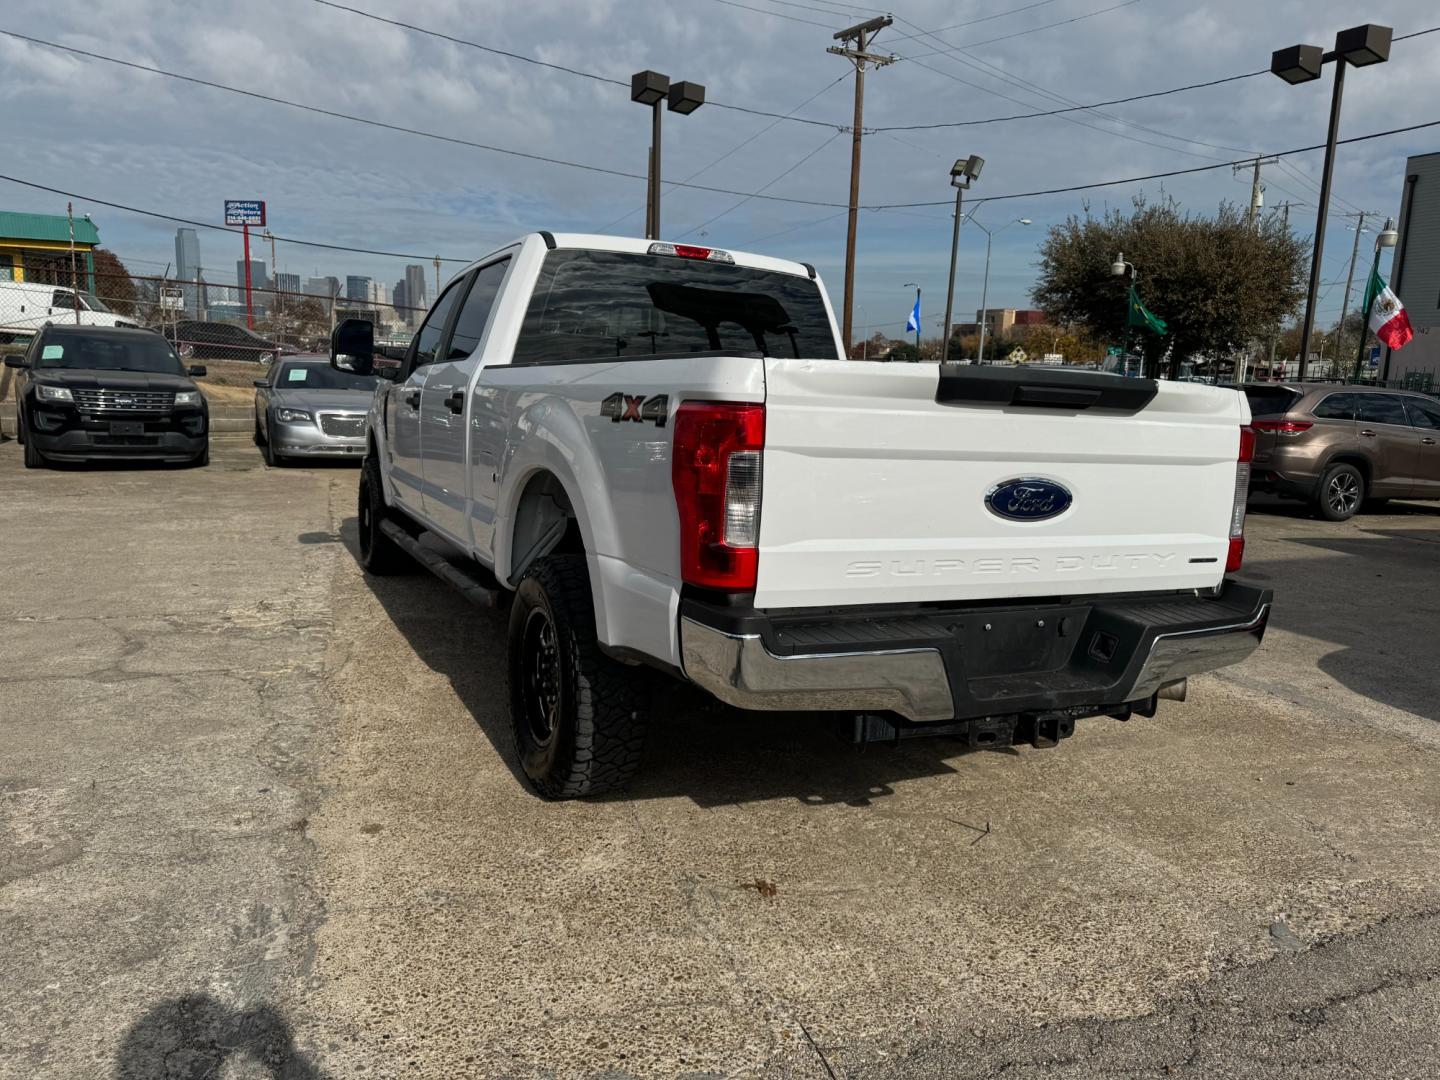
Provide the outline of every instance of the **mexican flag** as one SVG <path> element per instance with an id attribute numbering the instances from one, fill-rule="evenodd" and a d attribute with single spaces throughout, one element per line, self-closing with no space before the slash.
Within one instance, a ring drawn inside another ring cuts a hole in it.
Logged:
<path id="1" fill-rule="evenodd" d="M 1378 268 L 1373 268 L 1365 294 L 1365 310 L 1368 316 L 1368 328 L 1390 349 L 1400 349 L 1413 338 L 1413 331 L 1408 317 L 1399 299 L 1379 275 Z"/>

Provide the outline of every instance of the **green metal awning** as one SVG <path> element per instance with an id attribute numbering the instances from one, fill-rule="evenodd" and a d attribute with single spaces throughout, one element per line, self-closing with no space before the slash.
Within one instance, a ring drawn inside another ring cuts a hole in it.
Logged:
<path id="1" fill-rule="evenodd" d="M 68 244 L 70 238 L 69 225 L 67 216 L 0 211 L 0 240 L 37 241 Z M 100 242 L 97 226 L 86 218 L 77 216 L 74 221 L 75 240 L 77 244 L 96 245 Z"/>

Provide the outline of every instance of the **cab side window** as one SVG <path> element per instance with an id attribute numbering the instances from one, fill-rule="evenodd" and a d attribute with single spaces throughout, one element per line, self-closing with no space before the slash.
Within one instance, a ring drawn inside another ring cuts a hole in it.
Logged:
<path id="1" fill-rule="evenodd" d="M 454 283 L 443 292 L 430 311 L 416 336 L 410 368 L 411 372 L 434 362 L 452 310 L 467 279 L 463 278 Z"/>
<path id="2" fill-rule="evenodd" d="M 478 346 L 488 324 L 493 307 L 508 266 L 508 260 L 503 260 L 479 269 L 474 278 L 473 283 L 457 318 L 448 351 L 448 360 L 453 363 L 468 358 Z"/>
<path id="3" fill-rule="evenodd" d="M 74 293 L 64 290 L 55 290 L 52 297 L 51 307 L 56 308 L 62 308 L 68 310 L 75 310 L 80 306 Z"/>
<path id="4" fill-rule="evenodd" d="M 1355 416 L 1356 406 L 1356 395 L 1348 393 L 1335 393 L 1327 396 L 1314 407 L 1312 414 L 1316 417 L 1322 419 L 1353 420 Z"/>
<path id="5" fill-rule="evenodd" d="M 1409 426 L 1409 421 L 1406 415 L 1403 399 L 1395 395 L 1387 394 L 1362 394 L 1358 396 L 1357 420 L 1367 423 Z"/>

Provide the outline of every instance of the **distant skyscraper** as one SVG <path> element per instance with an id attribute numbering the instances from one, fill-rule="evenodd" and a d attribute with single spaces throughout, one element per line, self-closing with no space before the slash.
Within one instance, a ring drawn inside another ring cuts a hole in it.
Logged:
<path id="1" fill-rule="evenodd" d="M 367 276 L 347 275 L 345 297 L 352 301 L 364 303 L 370 301 L 370 292 L 371 278 Z"/>
<path id="2" fill-rule="evenodd" d="M 196 230 L 189 228 L 181 228 L 176 231 L 175 242 L 176 264 L 176 278 L 185 281 L 197 281 L 201 275 L 200 249 Z M 197 296 L 197 285 L 181 285 L 186 311 L 193 315 L 203 303 L 203 296 Z"/>
<path id="3" fill-rule="evenodd" d="M 417 324 L 427 305 L 426 274 L 424 265 L 406 265 L 405 273 L 406 293 L 406 304 L 409 308 L 422 310 L 405 313 L 407 320 L 413 324 Z"/>
<path id="4" fill-rule="evenodd" d="M 339 296 L 341 292 L 339 279 L 333 276 L 318 276 L 309 278 L 306 283 L 304 291 L 312 297 L 327 301 Z"/>
<path id="5" fill-rule="evenodd" d="M 301 280 L 299 274 L 277 272 L 275 276 L 275 288 L 282 293 L 299 293 L 301 289 Z"/>
<path id="6" fill-rule="evenodd" d="M 270 288 L 266 265 L 263 260 L 252 258 L 250 262 L 251 272 L 250 282 L 252 293 L 251 307 L 255 310 L 268 309 L 270 297 L 266 294 Z M 245 297 L 245 261 L 241 259 L 236 261 L 236 282 L 238 295 L 243 305 Z"/>
<path id="7" fill-rule="evenodd" d="M 367 299 L 372 303 L 378 306 L 388 306 L 390 302 L 390 288 L 381 282 L 370 280 Z"/>
<path id="8" fill-rule="evenodd" d="M 392 303 L 399 317 L 406 322 L 410 321 L 407 309 L 408 305 L 406 281 L 402 279 L 395 283 L 392 290 Z"/>

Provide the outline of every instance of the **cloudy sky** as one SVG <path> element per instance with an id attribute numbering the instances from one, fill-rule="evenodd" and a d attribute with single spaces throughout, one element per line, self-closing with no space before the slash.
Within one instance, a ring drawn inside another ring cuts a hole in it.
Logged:
<path id="1" fill-rule="evenodd" d="M 529 229 L 641 232 L 644 181 L 610 173 L 644 174 L 649 117 L 615 81 L 647 67 L 705 84 L 710 103 L 691 116 L 666 115 L 666 178 L 820 204 L 816 206 L 667 187 L 662 221 L 665 236 L 813 261 L 839 299 L 847 199 L 853 82 L 848 61 L 826 53 L 833 31 L 887 9 L 827 0 L 668 0 L 664 3 L 450 0 L 343 0 L 344 5 L 422 29 L 398 28 L 316 0 L 106 0 L 6 0 L 0 29 L 398 127 L 610 170 L 585 170 L 332 118 L 0 36 L 6 175 L 89 197 L 76 202 L 135 273 L 158 273 L 173 257 L 174 224 L 103 206 L 98 199 L 219 224 L 223 198 L 266 198 L 277 235 L 394 252 L 471 259 Z M 972 196 L 1000 196 L 1182 169 L 1308 146 L 1324 139 L 1330 78 L 1294 88 L 1269 75 L 1067 116 L 911 130 L 1108 100 L 1266 69 L 1271 50 L 1302 41 L 1325 45 L 1361 16 L 1339 0 L 900 0 L 874 50 L 901 57 L 866 80 L 865 143 L 861 203 L 890 206 L 950 200 L 949 163 L 973 152 L 988 160 Z M 1026 216 L 995 237 L 989 284 L 990 306 L 1025 306 L 1044 229 L 1068 215 L 1166 193 L 1198 212 L 1249 198 L 1249 179 L 1225 167 L 1198 174 L 1067 194 L 997 200 L 977 208 L 977 219 L 995 230 Z M 862 210 L 855 322 L 900 334 L 915 281 L 924 286 L 926 333 L 939 333 L 951 235 L 946 205 Z M 1337 316 L 1350 247 L 1349 210 L 1397 214 L 1406 155 L 1440 150 L 1440 127 L 1341 147 L 1326 254 L 1321 318 Z M 1390 62 L 1348 74 L 1342 138 L 1440 119 L 1440 33 L 1396 43 Z M 1265 168 L 1267 213 L 1287 200 L 1298 231 L 1313 232 L 1321 154 L 1313 151 Z M 278 269 L 305 275 L 363 273 L 393 283 L 408 260 L 279 244 Z M 968 225 L 962 232 L 956 311 L 971 312 L 980 304 L 986 238 Z M 1391 0 L 1369 14 L 1401 35 L 1440 25 L 1434 0 Z M 240 238 L 213 231 L 200 239 L 208 278 L 233 279 Z M 64 213 L 65 197 L 0 180 L 0 208 Z M 426 30 L 558 66 L 541 66 L 420 31 Z M 802 118 L 775 120 L 746 109 Z"/>

